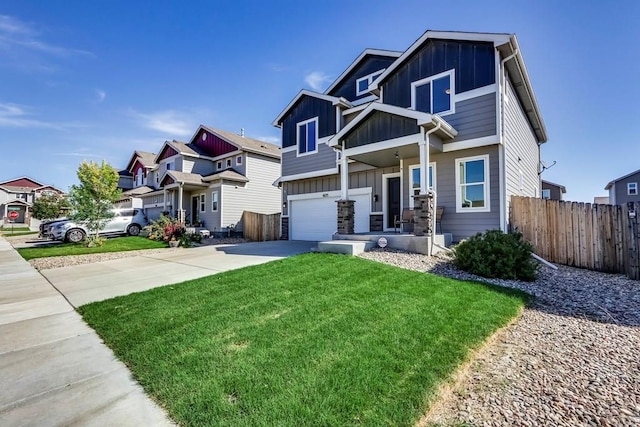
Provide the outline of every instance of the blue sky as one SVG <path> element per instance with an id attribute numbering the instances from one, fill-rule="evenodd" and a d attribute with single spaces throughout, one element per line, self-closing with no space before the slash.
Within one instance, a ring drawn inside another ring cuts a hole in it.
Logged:
<path id="1" fill-rule="evenodd" d="M 77 181 L 75 172 L 81 160 L 107 161 L 118 168 L 124 168 L 134 150 L 157 151 L 165 139 L 188 140 L 200 123 L 236 132 L 243 128 L 249 136 L 279 143 L 279 131 L 270 124 L 301 88 L 323 90 L 367 47 L 404 51 L 427 29 L 516 33 L 550 137 L 543 147 L 542 159 L 557 164 L 543 174 L 543 178 L 567 186 L 566 200 L 592 201 L 594 195 L 605 195 L 606 182 L 640 168 L 640 82 L 640 2 L 631 0 L 614 2 L 502 1 L 489 2 L 467 1 L 448 2 L 412 1 L 393 2 L 361 1 L 109 1 L 18 1 L 0 3 L 0 180 L 27 175 L 66 190 Z"/>

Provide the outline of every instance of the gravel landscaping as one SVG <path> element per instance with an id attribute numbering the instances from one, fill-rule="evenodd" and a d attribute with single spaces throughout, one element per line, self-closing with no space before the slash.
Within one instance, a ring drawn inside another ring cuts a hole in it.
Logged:
<path id="1" fill-rule="evenodd" d="M 621 426 L 640 425 L 640 282 L 630 280 L 626 277 L 561 266 L 556 270 L 542 266 L 537 280 L 531 283 L 481 278 L 456 269 L 446 256 L 433 257 L 390 250 L 375 250 L 361 255 L 366 258 L 418 271 L 426 271 L 454 278 L 476 280 L 519 289 L 532 294 L 535 298 L 519 319 L 499 333 L 494 340 L 479 350 L 460 374 L 459 379 L 421 421 L 419 425 L 522 426 L 552 425 L 557 426 Z"/>

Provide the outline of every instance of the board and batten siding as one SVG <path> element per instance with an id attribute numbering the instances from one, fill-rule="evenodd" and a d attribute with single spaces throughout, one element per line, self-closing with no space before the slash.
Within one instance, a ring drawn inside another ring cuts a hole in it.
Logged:
<path id="1" fill-rule="evenodd" d="M 365 59 L 346 76 L 343 81 L 332 90 L 329 95 L 337 97 L 343 97 L 350 101 L 363 98 L 372 95 L 368 92 L 357 97 L 356 82 L 359 78 L 369 75 L 378 71 L 386 69 L 390 64 L 394 62 L 396 58 L 392 57 L 376 55 L 367 55 Z"/>
<path id="2" fill-rule="evenodd" d="M 496 95 L 495 92 L 487 94 L 455 103 L 455 114 L 448 115 L 442 118 L 455 128 L 458 133 L 456 137 L 450 142 L 456 142 L 489 136 L 497 135 L 496 128 L 496 118 L 497 114 L 496 101 Z"/>
<path id="3" fill-rule="evenodd" d="M 306 120 L 318 117 L 318 137 L 323 138 L 332 135 L 336 133 L 336 108 L 331 101 L 329 101 L 309 96 L 303 96 L 290 111 L 282 122 L 282 147 L 284 148 L 297 145 L 297 124 Z"/>
<path id="4" fill-rule="evenodd" d="M 223 205 L 222 222 L 221 227 L 225 228 L 231 224 L 236 224 L 236 230 L 242 230 L 241 216 L 245 210 L 257 213 L 268 214 L 278 213 L 281 209 L 281 189 L 272 185 L 279 178 L 279 160 L 252 154 L 247 154 L 247 177 L 250 181 L 242 185 L 233 185 L 226 181 L 222 190 L 224 196 L 222 200 Z"/>
<path id="5" fill-rule="evenodd" d="M 298 156 L 296 150 L 282 152 L 282 177 L 304 173 L 307 173 L 322 170 L 336 168 L 337 155 L 333 148 L 324 143 L 318 144 L 318 151 L 315 153 Z"/>
<path id="6" fill-rule="evenodd" d="M 540 153 L 536 137 L 509 79 L 506 78 L 504 106 L 504 132 L 506 203 L 506 212 L 509 212 L 510 196 L 540 197 L 540 179 L 538 172 L 540 157 Z"/>

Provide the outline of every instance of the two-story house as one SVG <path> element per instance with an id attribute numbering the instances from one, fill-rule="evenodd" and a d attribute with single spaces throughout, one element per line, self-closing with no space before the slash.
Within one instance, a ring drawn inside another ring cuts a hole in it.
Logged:
<path id="1" fill-rule="evenodd" d="M 442 208 L 441 229 L 458 241 L 487 229 L 506 229 L 510 195 L 540 197 L 540 145 L 547 140 L 546 131 L 515 34 L 427 31 L 404 52 L 367 49 L 321 94 L 302 89 L 272 123 L 282 129 L 282 167 L 279 182 L 283 189 L 282 236 L 294 240 L 329 240 L 336 232 L 343 234 L 394 231 L 404 210 L 418 208 L 423 213 L 428 199 L 432 210 L 437 206 Z M 416 215 L 416 221 L 434 217 Z"/>
<path id="2" fill-rule="evenodd" d="M 201 125 L 188 143 L 177 141 L 165 141 L 157 154 L 138 151 L 134 153 L 127 167 L 133 178 L 133 188 L 124 192 L 122 196 L 137 199 L 149 218 L 156 219 L 164 212 L 190 225 L 201 225 L 214 232 L 230 229 L 242 230 L 242 215 L 245 210 L 258 213 L 270 214 L 279 212 L 281 204 L 281 190 L 272 184 L 278 179 L 280 172 L 280 147 L 275 145 L 229 132 Z"/>
<path id="3" fill-rule="evenodd" d="M 639 187 L 640 179 L 640 169 L 625 175 L 611 181 L 605 186 L 605 190 L 609 191 L 608 203 L 615 205 L 625 204 L 628 202 L 640 202 L 640 191 Z"/>
<path id="4" fill-rule="evenodd" d="M 29 177 L 24 176 L 18 178 L 0 182 L 0 213 L 2 216 L 0 219 L 0 225 L 7 221 L 9 212 L 14 211 L 18 213 L 18 218 L 13 222 L 23 224 L 36 226 L 39 224 L 36 220 L 31 218 L 31 208 L 35 200 L 40 196 L 46 194 L 52 194 L 65 195 L 63 191 L 51 185 L 47 185 Z"/>

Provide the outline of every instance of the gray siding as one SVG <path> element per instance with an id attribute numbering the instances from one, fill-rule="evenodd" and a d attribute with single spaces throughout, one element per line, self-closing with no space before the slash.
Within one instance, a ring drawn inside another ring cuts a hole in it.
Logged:
<path id="1" fill-rule="evenodd" d="M 415 119 L 412 119 L 378 111 L 374 113 L 356 126 L 344 139 L 346 149 L 409 135 L 419 134 L 420 130 Z"/>
<path id="2" fill-rule="evenodd" d="M 282 176 L 287 176 L 327 169 L 336 168 L 336 152 L 326 144 L 318 144 L 318 151 L 317 153 L 300 156 L 297 156 L 297 151 L 282 152 Z"/>
<path id="3" fill-rule="evenodd" d="M 287 116 L 282 120 L 282 147 L 296 146 L 297 140 L 297 124 L 311 118 L 318 117 L 318 136 L 321 138 L 335 134 L 336 128 L 336 108 L 331 101 L 324 100 L 309 96 L 303 96 L 291 110 Z"/>
<path id="4" fill-rule="evenodd" d="M 443 118 L 458 131 L 458 135 L 452 141 L 454 142 L 488 136 L 497 135 L 496 128 L 496 120 L 497 114 L 495 93 L 491 93 L 459 102 L 455 103 L 455 114 L 448 115 Z"/>
<path id="5" fill-rule="evenodd" d="M 615 182 L 615 183 L 612 189 L 614 198 L 613 198 L 610 190 L 610 203 L 618 205 L 627 203 L 628 202 L 640 202 L 640 195 L 627 195 L 627 183 L 637 183 L 640 192 L 640 173 L 638 173 L 625 178 Z"/>
<path id="6" fill-rule="evenodd" d="M 506 200 L 506 212 L 509 212 L 510 196 L 540 197 L 540 178 L 538 174 L 539 162 L 539 148 L 535 135 L 528 122 L 527 117 L 510 82 L 507 77 L 505 92 L 507 98 L 504 102 L 504 136 Z"/>
<path id="7" fill-rule="evenodd" d="M 543 190 L 549 190 L 550 192 L 550 199 L 553 200 L 562 200 L 563 198 L 563 194 L 560 187 L 556 185 L 552 184 L 548 182 L 542 181 L 542 182 L 541 186 Z"/>
<path id="8" fill-rule="evenodd" d="M 198 174 L 205 176 L 215 173 L 215 163 L 207 159 L 197 158 L 193 158 L 195 159 L 191 159 L 192 163 L 191 171 L 184 170 L 184 172 L 188 172 Z"/>

